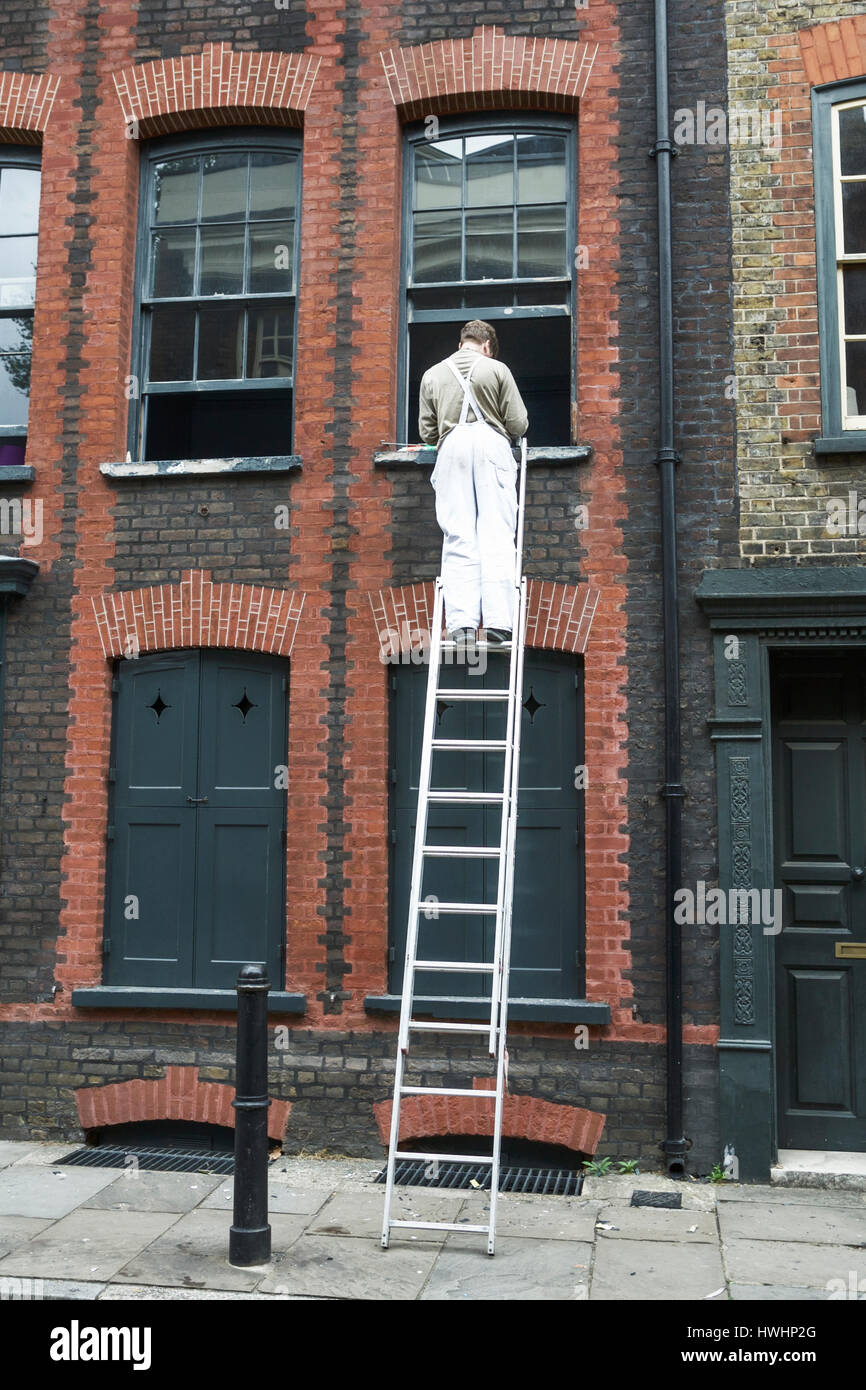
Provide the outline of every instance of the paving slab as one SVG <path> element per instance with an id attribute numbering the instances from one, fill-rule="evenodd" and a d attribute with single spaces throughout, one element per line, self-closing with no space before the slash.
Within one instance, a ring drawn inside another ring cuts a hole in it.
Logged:
<path id="1" fill-rule="evenodd" d="M 311 1234 L 359 1237 L 379 1243 L 384 1213 L 384 1185 L 371 1192 L 336 1192 L 321 1209 L 308 1228 Z M 398 1188 L 394 1192 L 391 1213 L 392 1219 L 454 1222 L 460 1217 L 464 1193 L 435 1192 L 423 1189 Z M 414 1231 L 397 1229 L 391 1233 L 391 1242 L 441 1243 L 448 1233 L 444 1231 Z"/>
<path id="2" fill-rule="evenodd" d="M 148 1172 L 140 1170 L 125 1170 L 116 1179 L 82 1204 L 86 1209 L 156 1211 L 183 1213 L 193 1209 L 222 1181 L 220 1177 L 209 1174 L 158 1172 Z"/>
<path id="3" fill-rule="evenodd" d="M 59 1301 L 93 1301 L 99 1298 L 103 1291 L 108 1287 L 105 1283 L 75 1280 L 49 1279 L 40 1280 L 42 1288 L 41 1296 L 46 1300 Z"/>
<path id="4" fill-rule="evenodd" d="M 486 1248 L 486 1236 L 451 1234 L 421 1295 L 422 1301 L 493 1301 L 586 1301 L 592 1252 L 590 1242 L 556 1240 L 548 1245 L 529 1238 L 501 1237 L 497 1232 L 495 1256 L 489 1257 Z"/>
<path id="5" fill-rule="evenodd" d="M 238 1290 L 203 1289 L 188 1289 L 168 1286 L 109 1284 L 99 1296 L 99 1301 L 232 1301 L 317 1301 L 302 1295 L 274 1295 Z"/>
<path id="6" fill-rule="evenodd" d="M 35 1147 L 32 1143 L 24 1143 L 17 1141 L 0 1140 L 0 1169 L 26 1157 L 26 1155 L 33 1152 Z"/>
<path id="7" fill-rule="evenodd" d="M 612 1229 L 604 1230 L 600 1224 L 596 1229 L 599 1239 L 621 1239 L 694 1243 L 719 1243 L 715 1212 L 635 1207 L 612 1204 L 599 1209 L 598 1222 Z"/>
<path id="8" fill-rule="evenodd" d="M 111 1278 L 133 1255 L 159 1237 L 177 1218 L 174 1214 L 151 1212 L 123 1212 L 80 1209 L 53 1224 L 0 1262 L 0 1277 L 11 1274 L 84 1280 L 94 1282 Z"/>
<path id="9" fill-rule="evenodd" d="M 268 1265 L 243 1268 L 231 1266 L 228 1262 L 229 1233 L 231 1222 L 229 1214 L 220 1211 L 199 1209 L 175 1219 L 170 1229 L 146 1248 L 127 1260 L 116 1274 L 115 1283 L 233 1291 L 252 1291 L 267 1272 Z M 304 1218 L 276 1215 L 270 1219 L 273 1251 L 284 1250 L 292 1245 L 304 1228 Z"/>
<path id="10" fill-rule="evenodd" d="M 595 1225 L 601 1203 L 577 1197 L 553 1197 L 500 1194 L 497 1205 L 496 1236 L 513 1236 L 523 1238 L 552 1240 L 593 1241 L 595 1232 Z M 488 1223 L 490 1207 L 489 1195 L 472 1193 L 467 1195 L 457 1220 L 468 1220 L 476 1224 Z"/>
<path id="11" fill-rule="evenodd" d="M 4 1214 L 58 1219 L 66 1216 L 78 1206 L 117 1178 L 117 1169 L 58 1169 L 36 1165 L 6 1167 L 0 1173 L 0 1211 Z"/>
<path id="12" fill-rule="evenodd" d="M 775 1241 L 802 1241 L 812 1243 L 866 1248 L 866 1208 L 862 1211 L 824 1206 L 818 1209 L 806 1209 L 801 1205 L 768 1204 L 757 1207 L 753 1205 L 729 1203 L 721 1206 L 718 1217 L 723 1241 L 738 1238 Z"/>
<path id="13" fill-rule="evenodd" d="M 0 1215 L 0 1258 L 4 1257 L 36 1235 L 52 1223 L 50 1219 L 31 1217 Z"/>
<path id="14" fill-rule="evenodd" d="M 657 1301 L 712 1300 L 712 1295 L 724 1299 L 725 1279 L 718 1247 L 703 1243 L 674 1244 L 674 1242 L 630 1240 L 599 1240 L 595 1252 L 590 1293 L 590 1300 Z"/>
<path id="15" fill-rule="evenodd" d="M 734 1283 L 729 1286 L 729 1296 L 732 1301 L 825 1301 L 828 1297 L 828 1290 L 803 1287 L 799 1288 L 781 1285 L 755 1284 L 738 1284 Z"/>
<path id="16" fill-rule="evenodd" d="M 846 1286 L 852 1271 L 858 1280 L 866 1281 L 866 1251 L 805 1242 L 746 1239 L 730 1239 L 723 1243 L 723 1256 L 729 1280 L 736 1283 L 777 1285 L 796 1287 L 804 1286 L 832 1290 L 831 1281 L 842 1280 Z"/>
<path id="17" fill-rule="evenodd" d="M 608 1174 L 602 1177 L 585 1177 L 581 1194 L 584 1199 L 621 1202 L 630 1206 L 633 1191 L 665 1192 L 680 1195 L 683 1210 L 714 1211 L 716 1198 L 715 1185 L 674 1179 L 658 1174 L 643 1174 L 617 1175 Z"/>
<path id="18" fill-rule="evenodd" d="M 296 1188 L 269 1182 L 268 1193 L 268 1211 L 288 1215 L 314 1215 L 328 1198 L 329 1194 L 325 1188 Z M 219 1184 L 201 1204 L 204 1209 L 217 1209 L 231 1214 L 233 1209 L 233 1179 L 220 1179 Z"/>
<path id="19" fill-rule="evenodd" d="M 781 1205 L 804 1205 L 819 1208 L 828 1206 L 838 1208 L 845 1207 L 866 1212 L 866 1194 L 838 1189 L 829 1190 L 780 1187 L 775 1185 L 745 1185 L 724 1183 L 717 1186 L 716 1195 L 718 1204 L 734 1202 Z"/>
<path id="20" fill-rule="evenodd" d="M 42 1143 L 35 1146 L 28 1145 L 25 1152 L 22 1145 L 22 1155 L 13 1161 L 16 1163 L 24 1163 L 42 1166 L 56 1164 L 59 1160 L 83 1146 L 83 1140 L 72 1141 L 61 1143 Z"/>
<path id="21" fill-rule="evenodd" d="M 426 1282 L 440 1247 L 430 1243 L 394 1243 L 387 1251 L 376 1241 L 334 1236 L 306 1234 L 274 1260 L 272 1269 L 262 1281 L 258 1291 L 266 1293 L 305 1294 L 323 1298 L 386 1301 L 415 1299 Z"/>

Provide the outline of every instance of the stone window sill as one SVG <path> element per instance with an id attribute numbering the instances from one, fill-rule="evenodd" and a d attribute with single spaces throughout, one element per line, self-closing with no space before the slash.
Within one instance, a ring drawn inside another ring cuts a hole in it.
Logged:
<path id="1" fill-rule="evenodd" d="M 372 458 L 376 467 L 427 466 L 432 468 L 437 451 L 426 446 L 393 444 L 381 446 Z M 593 452 L 592 446 L 586 444 L 570 446 L 547 446 L 527 447 L 527 461 L 529 466 L 540 465 L 574 466 L 588 462 Z"/>
<path id="2" fill-rule="evenodd" d="M 35 468 L 31 465 L 18 465 L 4 466 L 0 467 L 0 485 L 5 482 L 7 483 L 16 482 L 32 482 L 35 478 Z"/>
<path id="3" fill-rule="evenodd" d="M 100 986 L 88 988 L 73 989 L 71 997 L 72 1006 L 78 1008 L 133 1008 L 236 1011 L 237 997 L 235 990 L 116 986 Z M 268 996 L 268 1013 L 301 1014 L 306 1012 L 306 995 L 273 990 Z"/>
<path id="4" fill-rule="evenodd" d="M 119 479 L 133 479 L 151 477 L 182 477 L 254 473 L 283 473 L 302 469 L 302 460 L 299 455 L 176 460 L 163 460 L 124 462 L 108 462 L 100 465 L 100 471 L 107 476 Z"/>
<path id="5" fill-rule="evenodd" d="M 606 1003 L 582 1000 L 510 998 L 508 1008 L 509 1019 L 554 1022 L 566 1022 L 604 1025 L 610 1023 L 610 1006 Z M 415 996 L 415 1015 L 443 1019 L 472 1020 L 490 1018 L 490 1002 L 482 998 L 447 996 L 433 997 Z M 364 1001 L 365 1010 L 370 1013 L 399 1013 L 401 1006 L 401 995 L 368 995 Z"/>

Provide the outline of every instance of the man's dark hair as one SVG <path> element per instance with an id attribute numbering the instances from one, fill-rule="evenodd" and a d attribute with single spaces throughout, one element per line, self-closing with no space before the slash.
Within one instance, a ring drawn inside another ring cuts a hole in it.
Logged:
<path id="1" fill-rule="evenodd" d="M 491 356 L 496 359 L 499 350 L 498 339 L 494 328 L 487 322 L 476 319 L 465 324 L 461 331 L 460 338 L 461 345 L 467 340 L 480 343 L 489 342 Z"/>

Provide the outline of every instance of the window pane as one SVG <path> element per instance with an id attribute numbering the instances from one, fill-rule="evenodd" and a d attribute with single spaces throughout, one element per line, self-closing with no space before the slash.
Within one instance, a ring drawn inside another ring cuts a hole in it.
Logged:
<path id="1" fill-rule="evenodd" d="M 858 334 L 866 334 L 866 266 L 847 266 L 842 269 L 844 306 L 844 332 L 849 335 Z"/>
<path id="2" fill-rule="evenodd" d="M 32 305 L 34 301 L 37 251 L 37 236 L 32 236 L 0 238 L 0 307 L 10 307 Z"/>
<path id="3" fill-rule="evenodd" d="M 251 227 L 250 238 L 250 264 L 249 293 L 292 293 L 293 283 L 294 222 L 273 222 Z"/>
<path id="4" fill-rule="evenodd" d="M 514 141 L 512 136 L 469 137 L 466 141 L 466 206 L 499 206 L 512 203 L 514 198 L 513 162 Z"/>
<path id="5" fill-rule="evenodd" d="M 153 267 L 153 285 L 152 294 L 156 297 L 178 297 L 192 295 L 195 257 L 195 231 L 191 229 L 182 231 L 160 232 L 153 235 L 152 253 Z"/>
<path id="6" fill-rule="evenodd" d="M 250 218 L 294 216 L 297 198 L 297 176 L 298 162 L 296 157 L 286 154 L 254 153 L 251 158 Z"/>
<path id="7" fill-rule="evenodd" d="M 420 210 L 434 208 L 461 206 L 462 197 L 462 140 L 451 140 L 417 146 L 415 152 L 415 207 Z"/>
<path id="8" fill-rule="evenodd" d="M 847 389 L 846 414 L 866 415 L 866 342 L 849 342 L 846 346 L 846 379 Z"/>
<path id="9" fill-rule="evenodd" d="M 236 390 L 156 394 L 150 398 L 148 409 L 148 431 L 145 458 L 162 459 L 250 457 L 257 455 L 289 454 L 291 448 L 292 392 L 287 390 Z"/>
<path id="10" fill-rule="evenodd" d="M 244 220 L 246 215 L 247 197 L 247 165 L 248 159 L 246 154 L 205 155 L 203 163 L 202 220 Z"/>
<path id="11" fill-rule="evenodd" d="M 23 425 L 27 423 L 30 373 L 30 354 L 26 352 L 18 354 L 0 354 L 0 425 L 8 426 Z"/>
<path id="12" fill-rule="evenodd" d="M 201 230 L 201 260 L 200 293 L 205 296 L 223 294 L 240 294 L 243 290 L 244 234 L 242 228 L 221 229 L 210 227 Z"/>
<path id="13" fill-rule="evenodd" d="M 199 158 L 194 157 L 169 160 L 156 165 L 154 179 L 154 220 L 158 223 L 189 222 L 196 220 L 198 213 Z"/>
<path id="14" fill-rule="evenodd" d="M 189 381 L 193 379 L 193 361 L 195 314 L 194 309 L 181 306 L 167 305 L 153 310 L 151 316 L 151 337 L 149 375 L 150 381 Z"/>
<path id="15" fill-rule="evenodd" d="M 524 277 L 563 275 L 566 271 L 565 209 L 562 205 L 554 207 L 531 207 L 518 209 L 518 276 Z"/>
<path id="16" fill-rule="evenodd" d="M 842 188 L 843 228 L 843 252 L 848 253 L 857 253 L 866 252 L 866 182 L 843 183 Z"/>
<path id="17" fill-rule="evenodd" d="M 36 234 L 38 223 L 41 172 L 37 169 L 5 167 L 0 176 L 0 236 Z"/>
<path id="18" fill-rule="evenodd" d="M 466 219 L 466 279 L 511 278 L 513 274 L 513 214 L 510 208 L 506 211 L 468 213 Z"/>
<path id="19" fill-rule="evenodd" d="M 461 246 L 461 216 L 459 212 L 422 213 L 416 214 L 414 234 L 414 281 L 419 282 L 430 282 L 444 280 L 459 280 L 461 276 L 460 252 Z"/>
<path id="20" fill-rule="evenodd" d="M 294 303 L 283 306 L 263 306 L 250 309 L 247 354 L 247 377 L 254 378 L 291 377 L 293 368 Z"/>
<path id="21" fill-rule="evenodd" d="M 842 174 L 866 174 L 866 103 L 839 112 L 839 126 L 840 160 Z"/>
<path id="22" fill-rule="evenodd" d="M 518 203 L 549 203 L 566 200 L 565 159 L 565 141 L 562 137 L 524 135 L 518 137 L 517 150 L 518 172 Z"/>
<path id="23" fill-rule="evenodd" d="M 199 320 L 198 380 L 239 379 L 243 377 L 243 347 L 244 313 L 243 308 L 227 308 L 201 309 Z"/>

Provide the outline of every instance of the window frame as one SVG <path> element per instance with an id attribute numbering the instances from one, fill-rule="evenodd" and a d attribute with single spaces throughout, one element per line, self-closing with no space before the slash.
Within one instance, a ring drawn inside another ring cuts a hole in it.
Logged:
<path id="1" fill-rule="evenodd" d="M 397 398 L 397 437 L 409 438 L 409 330 L 412 323 L 431 322 L 463 323 L 476 316 L 494 324 L 501 319 L 564 317 L 571 319 L 570 401 L 576 400 L 577 376 L 577 276 L 574 261 L 577 245 L 578 174 L 576 117 L 540 112 L 515 111 L 471 113 L 439 119 L 436 140 L 501 133 L 517 135 L 548 134 L 565 136 L 566 156 L 566 274 L 558 277 L 533 277 L 521 283 L 561 285 L 568 279 L 569 289 L 564 303 L 553 305 L 527 305 L 502 308 L 411 310 L 412 291 L 435 289 L 435 285 L 420 283 L 414 286 L 410 281 L 413 253 L 414 150 L 419 146 L 436 142 L 427 139 L 423 120 L 404 127 L 403 136 L 401 234 L 398 385 Z M 492 286 L 518 283 L 514 278 L 507 281 L 455 281 L 453 285 Z M 574 410 L 569 410 L 571 441 L 574 445 Z"/>
<path id="2" fill-rule="evenodd" d="M 0 167 L 14 167 L 36 169 L 40 175 L 40 189 L 39 212 L 36 235 L 37 243 L 36 284 L 34 290 L 34 303 L 29 306 L 18 306 L 18 312 L 28 312 L 35 320 L 35 305 L 38 288 L 39 264 L 39 241 L 41 229 L 42 167 L 42 154 L 41 147 L 33 146 L 7 145 L 0 148 Z M 27 419 L 20 425 L 0 425 L 0 443 L 17 439 L 27 440 L 29 429 L 30 384 L 28 384 L 28 406 Z M 0 309 L 0 317 L 11 317 L 15 310 Z M 31 373 L 32 371 L 32 343 L 31 345 Z"/>
<path id="3" fill-rule="evenodd" d="M 303 146 L 300 132 L 289 127 L 272 130 L 239 126 L 217 131 L 195 131 L 152 140 L 142 154 L 140 172 L 130 374 L 137 393 L 130 400 L 126 445 L 132 460 L 145 463 L 148 395 L 199 394 L 282 389 L 292 394 L 291 431 L 284 454 L 290 456 L 294 448 L 298 326 L 298 314 L 302 197 Z M 195 295 L 179 298 L 155 299 L 149 292 L 148 275 L 151 268 L 150 239 L 155 167 L 166 159 L 215 153 L 274 151 L 280 148 L 297 154 L 295 229 L 292 265 L 292 305 L 293 364 L 291 377 L 260 378 L 255 380 L 231 378 L 205 381 L 156 383 L 155 392 L 146 376 L 150 353 L 151 315 L 145 311 L 155 304 L 176 304 L 184 302 L 197 309 L 235 303 L 243 307 L 255 302 L 270 303 L 281 297 L 275 293 L 209 296 Z"/>
<path id="4" fill-rule="evenodd" d="M 838 178 L 838 121 L 835 113 L 841 108 L 866 102 L 866 78 L 823 84 L 812 89 L 814 214 L 815 218 L 820 390 L 821 396 L 821 433 L 815 441 L 816 453 L 866 451 L 866 414 L 856 418 L 863 422 L 846 426 L 843 399 L 843 377 L 842 316 L 840 310 L 841 277 L 839 242 L 841 231 L 839 196 L 841 185 Z"/>

